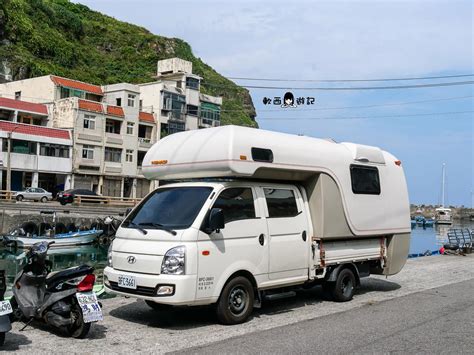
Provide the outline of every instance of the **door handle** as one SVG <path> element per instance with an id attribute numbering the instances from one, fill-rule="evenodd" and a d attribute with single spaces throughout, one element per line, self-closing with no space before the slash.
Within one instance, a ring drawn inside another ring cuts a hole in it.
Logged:
<path id="1" fill-rule="evenodd" d="M 259 239 L 258 237 L 259 241 L 259 244 L 263 246 L 264 244 L 264 236 L 265 238 L 264 234 L 260 234 Z"/>
<path id="2" fill-rule="evenodd" d="M 306 231 L 303 231 L 302 234 L 302 238 L 305 243 L 307 239 L 307 236 Z"/>

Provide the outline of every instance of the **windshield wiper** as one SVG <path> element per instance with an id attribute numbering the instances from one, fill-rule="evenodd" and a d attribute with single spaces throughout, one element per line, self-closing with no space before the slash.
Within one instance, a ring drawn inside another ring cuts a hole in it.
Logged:
<path id="1" fill-rule="evenodd" d="M 173 236 L 177 235 L 177 232 L 175 230 L 164 227 L 164 225 L 159 223 L 147 222 L 145 223 L 139 223 L 140 226 L 151 226 L 156 228 L 157 229 L 163 230 L 173 235 Z"/>
<path id="2" fill-rule="evenodd" d="M 140 225 L 137 224 L 132 222 L 129 222 L 127 226 L 127 227 L 131 227 L 135 229 L 137 229 L 145 235 L 149 232 L 142 228 L 141 229 Z"/>

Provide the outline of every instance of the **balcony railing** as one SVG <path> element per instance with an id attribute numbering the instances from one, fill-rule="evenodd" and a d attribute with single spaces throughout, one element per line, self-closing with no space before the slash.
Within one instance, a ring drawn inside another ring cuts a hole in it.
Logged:
<path id="1" fill-rule="evenodd" d="M 142 143 L 151 144 L 151 138 L 139 137 L 138 140 L 139 143 Z"/>

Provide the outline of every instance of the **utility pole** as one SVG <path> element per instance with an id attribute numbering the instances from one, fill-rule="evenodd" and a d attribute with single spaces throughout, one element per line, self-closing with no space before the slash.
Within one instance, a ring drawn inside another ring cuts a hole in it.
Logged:
<path id="1" fill-rule="evenodd" d="M 445 165 L 447 164 L 443 163 L 442 168 L 442 202 L 441 207 L 444 207 L 445 203 Z"/>

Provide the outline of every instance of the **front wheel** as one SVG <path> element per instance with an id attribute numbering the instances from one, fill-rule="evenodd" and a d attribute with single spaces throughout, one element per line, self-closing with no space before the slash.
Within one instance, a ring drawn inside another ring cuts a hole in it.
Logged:
<path id="1" fill-rule="evenodd" d="M 219 322 L 227 325 L 243 323 L 247 320 L 253 310 L 254 298 L 254 292 L 252 284 L 246 277 L 238 276 L 229 281 L 225 286 L 218 301 L 216 311 Z"/>
<path id="2" fill-rule="evenodd" d="M 48 201 L 47 197 L 43 196 L 40 200 L 40 202 L 45 203 Z"/>
<path id="3" fill-rule="evenodd" d="M 73 323 L 69 326 L 66 329 L 67 334 L 71 337 L 75 338 L 82 339 L 86 337 L 91 327 L 91 323 L 86 323 L 84 322 L 82 310 L 75 301 L 71 308 L 71 316 Z"/>
<path id="4" fill-rule="evenodd" d="M 25 198 L 21 195 L 18 195 L 16 198 L 17 201 L 20 202 Z"/>

